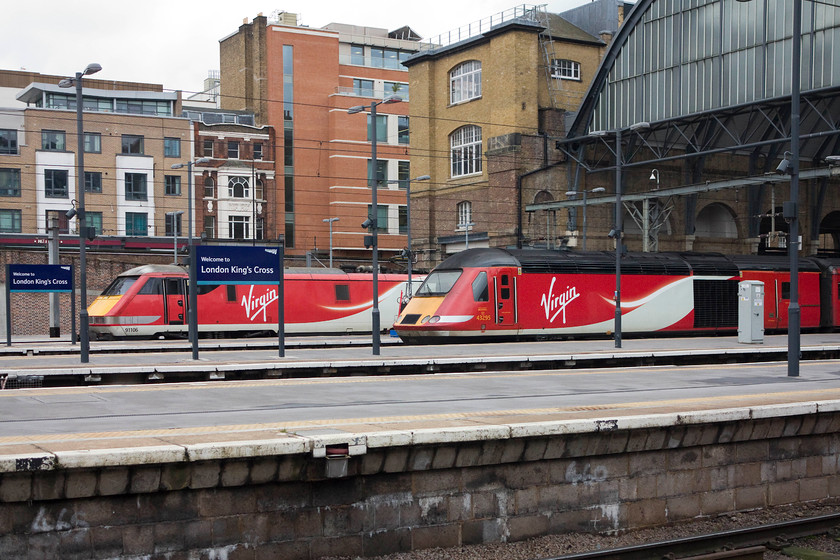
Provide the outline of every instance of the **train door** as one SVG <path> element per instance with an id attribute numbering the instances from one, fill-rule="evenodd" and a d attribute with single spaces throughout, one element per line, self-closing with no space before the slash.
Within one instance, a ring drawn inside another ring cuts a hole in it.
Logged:
<path id="1" fill-rule="evenodd" d="M 185 324 L 186 302 L 185 294 L 186 292 L 186 281 L 181 278 L 166 278 L 164 282 L 165 320 L 165 324 Z"/>
<path id="2" fill-rule="evenodd" d="M 518 326 L 518 294 L 517 290 L 518 270 L 515 268 L 501 268 L 496 270 L 493 279 L 493 288 L 495 303 L 495 322 L 497 326 L 510 328 Z"/>
<path id="3" fill-rule="evenodd" d="M 764 279 L 765 287 L 765 330 L 773 330 L 782 328 L 782 324 L 786 322 L 789 303 L 789 281 L 783 281 L 781 275 L 773 274 Z M 788 292 L 787 300 L 782 298 L 782 293 L 783 285 Z"/>

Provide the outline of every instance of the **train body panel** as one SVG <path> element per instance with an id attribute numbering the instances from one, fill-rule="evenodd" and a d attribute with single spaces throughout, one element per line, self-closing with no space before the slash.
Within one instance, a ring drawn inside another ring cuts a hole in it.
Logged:
<path id="1" fill-rule="evenodd" d="M 555 337 L 611 334 L 615 327 L 615 257 L 610 253 L 592 253 L 474 249 L 452 256 L 432 271 L 394 324 L 395 331 L 407 342 L 431 342 L 442 340 Z M 790 272 L 783 257 L 761 256 L 731 257 L 715 254 L 684 253 L 630 254 L 622 256 L 621 311 L 622 333 L 737 333 L 739 280 L 759 280 L 765 284 L 765 330 L 786 330 L 790 293 Z M 800 267 L 799 289 L 802 329 L 840 327 L 840 260 L 819 266 L 812 260 L 805 260 Z"/>
<path id="2" fill-rule="evenodd" d="M 184 335 L 187 331 L 187 272 L 179 267 L 169 266 L 137 267 L 122 274 L 89 307 L 91 335 L 102 337 L 146 337 L 171 334 Z M 288 333 L 370 333 L 372 301 L 372 274 L 286 272 L 284 279 L 284 330 Z M 278 285 L 198 285 L 197 302 L 198 333 L 252 333 L 278 330 Z M 379 274 L 379 309 L 386 326 L 397 317 L 400 302 L 405 292 L 405 281 L 403 275 Z"/>

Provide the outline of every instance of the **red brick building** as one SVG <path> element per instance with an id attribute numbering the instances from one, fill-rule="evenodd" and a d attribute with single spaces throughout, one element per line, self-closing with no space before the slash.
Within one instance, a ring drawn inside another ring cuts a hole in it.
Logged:
<path id="1" fill-rule="evenodd" d="M 260 15 L 220 42 L 222 110 L 253 111 L 257 124 L 269 124 L 276 132 L 274 159 L 276 163 L 276 197 L 269 215 L 277 217 L 276 231 L 285 235 L 288 256 L 300 256 L 317 248 L 320 259 L 327 256 L 329 249 L 329 218 L 339 218 L 332 225 L 332 244 L 335 258 L 341 266 L 369 264 L 371 251 L 364 246 L 364 236 L 369 233 L 360 226 L 372 212 L 368 173 L 375 173 L 378 183 L 376 215 L 379 229 L 379 245 L 383 262 L 397 254 L 406 244 L 406 189 L 412 176 L 409 164 L 408 71 L 400 62 L 420 49 L 417 38 L 409 28 L 392 31 L 334 23 L 318 29 L 298 25 L 297 15 L 284 13 L 274 22 Z M 376 127 L 370 123 L 369 106 L 395 94 L 403 102 L 378 105 Z M 371 139 L 375 129 L 377 136 L 377 163 L 372 162 Z M 349 107 L 366 106 L 362 114 L 348 114 Z"/>

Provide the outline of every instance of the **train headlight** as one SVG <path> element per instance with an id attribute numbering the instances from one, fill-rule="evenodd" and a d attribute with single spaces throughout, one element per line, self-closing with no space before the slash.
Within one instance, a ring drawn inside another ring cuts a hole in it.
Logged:
<path id="1" fill-rule="evenodd" d="M 420 324 L 425 324 L 430 321 L 430 316 L 427 315 L 423 317 L 420 322 L 422 323 Z"/>
<path id="2" fill-rule="evenodd" d="M 432 316 L 429 320 L 429 323 L 432 324 L 436 323 L 440 321 L 440 316 L 434 315 L 436 316 Z"/>

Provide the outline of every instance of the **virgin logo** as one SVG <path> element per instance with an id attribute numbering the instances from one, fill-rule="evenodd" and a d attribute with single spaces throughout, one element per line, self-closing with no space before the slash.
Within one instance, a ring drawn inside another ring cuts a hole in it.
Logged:
<path id="1" fill-rule="evenodd" d="M 254 321 L 262 313 L 262 322 L 267 322 L 266 310 L 269 304 L 276 301 L 278 298 L 277 290 L 273 289 L 267 290 L 264 294 L 254 297 L 253 292 L 255 286 L 251 285 L 247 296 L 243 296 L 241 302 L 241 306 L 245 309 L 248 319 Z"/>
<path id="2" fill-rule="evenodd" d="M 563 312 L 563 323 L 566 324 L 566 316 L 565 312 L 566 306 L 581 295 L 576 291 L 576 287 L 572 286 L 567 287 L 565 291 L 559 294 L 554 294 L 553 289 L 557 278 L 552 278 L 548 292 L 543 294 L 540 302 L 545 311 L 546 318 L 549 322 L 553 322 L 559 313 Z"/>

